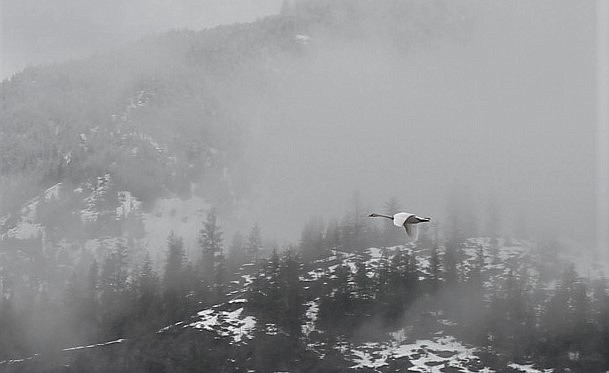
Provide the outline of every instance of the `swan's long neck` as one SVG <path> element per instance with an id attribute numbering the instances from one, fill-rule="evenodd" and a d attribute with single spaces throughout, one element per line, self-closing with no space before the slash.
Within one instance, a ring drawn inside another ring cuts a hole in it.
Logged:
<path id="1" fill-rule="evenodd" d="M 373 213 L 368 216 L 373 217 L 382 217 L 387 218 L 393 220 L 393 217 L 391 216 L 381 214 Z"/>

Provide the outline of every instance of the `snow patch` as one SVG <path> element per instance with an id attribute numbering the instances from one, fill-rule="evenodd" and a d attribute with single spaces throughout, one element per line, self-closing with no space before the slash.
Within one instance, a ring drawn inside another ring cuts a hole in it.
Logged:
<path id="1" fill-rule="evenodd" d="M 353 362 L 356 364 L 351 368 L 369 368 L 373 369 L 388 365 L 391 359 L 407 358 L 413 365 L 408 371 L 425 373 L 428 372 L 443 372 L 448 367 L 464 372 L 472 372 L 468 367 L 468 363 L 474 363 L 479 362 L 478 357 L 474 355 L 476 348 L 469 348 L 459 342 L 449 335 L 431 340 L 418 340 L 413 343 L 407 344 L 395 343 L 391 344 L 377 343 L 367 343 L 353 348 Z M 490 369 L 486 368 L 482 371 L 492 372 Z M 482 372 L 479 369 L 475 372 Z"/>
<path id="2" fill-rule="evenodd" d="M 244 336 L 249 339 L 253 338 L 252 333 L 256 324 L 256 319 L 252 316 L 248 316 L 242 317 L 243 307 L 231 312 L 227 311 L 220 311 L 213 309 L 207 309 L 202 311 L 197 314 L 200 318 L 200 320 L 183 327 L 191 327 L 215 332 L 222 337 L 230 337 L 236 343 L 241 342 Z"/>
<path id="3" fill-rule="evenodd" d="M 541 370 L 539 369 L 533 368 L 533 364 L 531 364 L 525 365 L 521 364 L 512 363 L 507 366 L 518 371 L 528 373 L 550 373 L 554 370 L 552 369 L 545 369 Z"/>
<path id="4" fill-rule="evenodd" d="M 305 304 L 306 308 L 306 321 L 304 325 L 302 325 L 302 330 L 304 334 L 308 336 L 310 333 L 316 329 L 315 324 L 317 320 L 318 316 L 319 308 L 319 297 L 313 301 L 310 301 Z"/>

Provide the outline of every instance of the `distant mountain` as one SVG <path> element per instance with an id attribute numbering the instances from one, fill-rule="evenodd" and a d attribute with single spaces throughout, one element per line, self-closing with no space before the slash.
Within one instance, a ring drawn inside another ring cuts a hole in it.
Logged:
<path id="1" fill-rule="evenodd" d="M 201 222 L 204 207 L 216 206 L 225 217 L 240 215 L 247 200 L 253 165 L 243 158 L 243 148 L 255 130 L 248 121 L 247 106 L 252 99 L 277 88 L 278 64 L 298 60 L 309 53 L 318 53 L 323 43 L 349 43 L 359 39 L 374 44 L 389 34 L 396 48 L 407 48 L 458 27 L 462 16 L 440 5 L 419 1 L 373 5 L 363 1 L 287 1 L 280 15 L 265 18 L 252 23 L 218 27 L 201 31 L 176 30 L 161 35 L 148 37 L 122 48 L 67 63 L 29 68 L 0 83 L 0 253 L 13 256 L 13 247 L 48 248 L 52 251 L 74 253 L 73 249 L 85 248 L 100 260 L 105 254 L 99 247 L 113 247 L 117 242 L 128 241 L 149 248 L 158 264 L 168 232 L 173 230 L 183 235 L 190 229 L 188 246 L 196 247 L 196 225 Z M 142 258 L 132 256 L 133 264 Z M 438 24 L 438 16 L 447 17 Z"/>
<path id="2" fill-rule="evenodd" d="M 238 107 L 253 95 L 261 95 L 276 84 L 276 64 L 287 59 L 296 60 L 327 40 L 346 42 L 360 40 L 375 43 L 373 37 L 385 38 L 397 48 L 407 48 L 441 35 L 457 35 L 454 28 L 462 28 L 464 16 L 435 2 L 414 1 L 372 5 L 364 1 L 287 1 L 281 15 L 265 18 L 253 23 L 218 27 L 197 32 L 180 30 L 146 38 L 121 49 L 62 64 L 28 68 L 0 84 L 0 170 L 2 194 L 0 201 L 0 216 L 13 212 L 23 203 L 59 182 L 73 184 L 94 183 L 97 178 L 110 173 L 119 189 L 128 191 L 146 205 L 157 198 L 173 194 L 189 196 L 192 182 L 201 182 L 198 192 L 215 204 L 224 203 L 228 209 L 234 202 L 235 195 L 227 195 L 225 185 L 243 186 L 242 177 L 231 166 L 240 160 L 242 144 L 246 143 L 249 123 Z"/>
<path id="3" fill-rule="evenodd" d="M 247 236 L 235 235 L 230 244 L 217 223 L 214 206 L 229 223 L 243 212 L 254 167 L 243 151 L 264 118 L 250 118 L 248 109 L 283 93 L 282 76 L 302 73 L 303 81 L 315 75 L 297 63 L 307 56 L 313 59 L 339 45 L 387 46 L 401 52 L 424 47 L 437 38 L 459 38 L 467 32 L 468 16 L 444 1 L 288 0 L 279 15 L 252 22 L 198 31 L 177 30 L 148 38 L 123 48 L 69 63 L 29 68 L 0 84 L 0 370 L 11 372 L 337 372 L 350 371 L 537 372 L 545 369 L 591 371 L 608 370 L 609 295 L 604 280 L 587 275 L 562 258 L 558 245 L 494 238 L 474 238 L 466 231 L 435 241 L 427 231 L 416 243 L 395 246 L 370 222 L 353 213 L 340 222 L 306 227 L 300 243 L 283 248 L 264 241 L 256 224 Z"/>

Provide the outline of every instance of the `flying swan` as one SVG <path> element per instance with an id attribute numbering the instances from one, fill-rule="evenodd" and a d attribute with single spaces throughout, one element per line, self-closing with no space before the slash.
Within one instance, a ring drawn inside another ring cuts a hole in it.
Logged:
<path id="1" fill-rule="evenodd" d="M 394 225 L 398 227 L 404 227 L 407 234 L 414 242 L 418 239 L 418 231 L 417 224 L 424 222 L 429 222 L 432 218 L 423 218 L 410 213 L 405 212 L 401 212 L 395 214 L 392 216 L 375 213 L 371 213 L 368 217 L 381 217 L 386 218 L 392 220 Z"/>

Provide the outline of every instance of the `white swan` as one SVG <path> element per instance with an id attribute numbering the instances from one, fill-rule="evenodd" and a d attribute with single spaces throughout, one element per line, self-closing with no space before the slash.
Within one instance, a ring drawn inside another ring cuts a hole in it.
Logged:
<path id="1" fill-rule="evenodd" d="M 368 217 L 383 217 L 392 220 L 394 225 L 398 227 L 404 227 L 407 234 L 414 242 L 418 239 L 418 231 L 417 224 L 431 221 L 431 218 L 423 218 L 411 213 L 404 212 L 400 212 L 392 216 L 381 214 L 375 213 L 371 213 Z"/>

